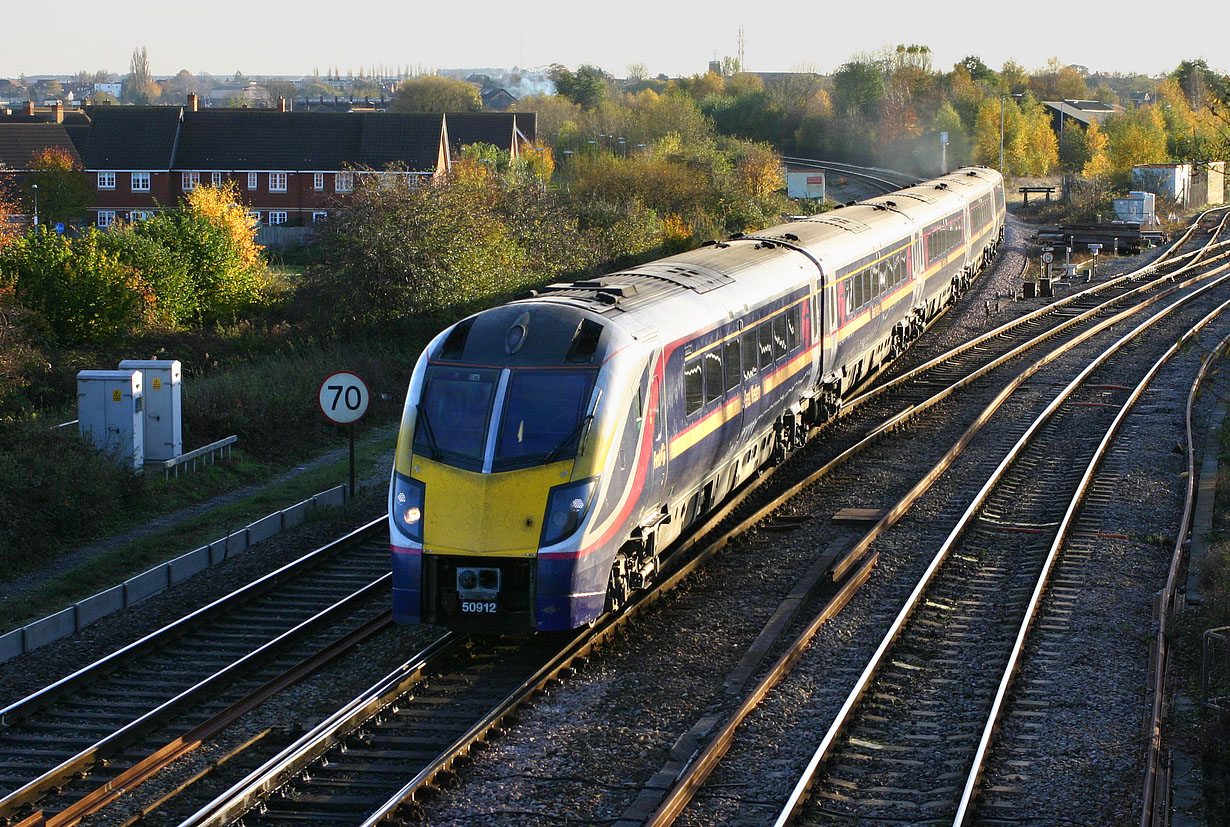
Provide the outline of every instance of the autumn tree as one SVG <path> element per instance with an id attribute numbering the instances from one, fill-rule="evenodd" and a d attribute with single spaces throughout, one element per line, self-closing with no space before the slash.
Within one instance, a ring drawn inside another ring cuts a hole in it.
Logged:
<path id="1" fill-rule="evenodd" d="M 1112 172 L 1125 182 L 1130 175 L 1132 166 L 1140 164 L 1164 163 L 1168 161 L 1165 121 L 1162 115 L 1155 107 L 1145 106 L 1109 116 L 1102 125 L 1107 137 L 1106 150 Z"/>
<path id="2" fill-rule="evenodd" d="M 1081 174 L 1086 178 L 1095 179 L 1108 175 L 1112 171 L 1111 163 L 1107 150 L 1108 140 L 1096 120 L 1092 120 L 1084 133 L 1084 147 L 1087 158 L 1081 170 Z"/>
<path id="3" fill-rule="evenodd" d="M 482 100 L 478 89 L 465 82 L 436 75 L 422 75 L 400 82 L 391 104 L 391 111 L 410 113 L 439 113 L 477 111 L 482 110 Z"/>
<path id="4" fill-rule="evenodd" d="M 22 200 L 27 212 L 33 214 L 36 200 L 34 186 L 37 185 L 37 209 L 40 223 L 51 225 L 61 222 L 69 223 L 83 218 L 90 203 L 92 194 L 87 176 L 81 166 L 65 148 L 53 146 L 36 151 L 30 164 L 31 174 L 24 180 Z"/>

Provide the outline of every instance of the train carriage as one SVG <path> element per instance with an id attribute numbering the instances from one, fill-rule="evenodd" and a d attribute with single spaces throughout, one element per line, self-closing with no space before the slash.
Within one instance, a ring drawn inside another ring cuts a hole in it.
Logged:
<path id="1" fill-rule="evenodd" d="M 835 411 L 843 393 L 908 344 L 993 252 L 1003 230 L 1002 178 L 977 167 L 878 199 L 725 241 L 588 281 L 551 286 L 523 299 L 476 314 L 443 331 L 428 345 L 413 374 L 403 416 L 390 494 L 395 619 L 501 632 L 570 629 L 592 621 L 655 578 L 663 549 L 757 469 L 802 443 L 811 425 Z"/>

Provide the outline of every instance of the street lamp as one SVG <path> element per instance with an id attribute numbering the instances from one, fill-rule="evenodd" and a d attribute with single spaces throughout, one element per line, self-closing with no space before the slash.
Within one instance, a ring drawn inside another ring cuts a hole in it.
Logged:
<path id="1" fill-rule="evenodd" d="M 1012 93 L 1009 95 L 1001 95 L 1000 131 L 999 164 L 999 170 L 1002 176 L 1004 166 L 1004 106 L 1006 98 L 1010 96 L 1016 98 L 1023 97 L 1023 93 Z"/>
<path id="2" fill-rule="evenodd" d="M 34 203 L 34 208 L 33 225 L 37 228 L 38 222 L 38 184 L 32 184 L 31 187 L 33 193 Z"/>

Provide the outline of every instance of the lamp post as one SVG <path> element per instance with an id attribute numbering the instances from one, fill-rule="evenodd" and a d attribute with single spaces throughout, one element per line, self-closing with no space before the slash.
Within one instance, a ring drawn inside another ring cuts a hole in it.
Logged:
<path id="1" fill-rule="evenodd" d="M 34 203 L 33 225 L 37 228 L 38 222 L 38 184 L 31 184 L 31 188 L 33 193 Z"/>

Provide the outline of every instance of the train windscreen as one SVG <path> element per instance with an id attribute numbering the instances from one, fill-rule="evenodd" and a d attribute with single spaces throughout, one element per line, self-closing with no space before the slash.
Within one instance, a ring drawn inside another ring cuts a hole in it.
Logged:
<path id="1" fill-rule="evenodd" d="M 584 419 L 595 375 L 593 370 L 513 370 L 510 375 L 492 469 L 516 467 L 541 462 L 550 462 L 575 456 L 585 423 Z"/>
<path id="2" fill-rule="evenodd" d="M 499 375 L 498 371 L 489 369 L 430 367 L 426 373 L 422 397 L 418 407 L 413 447 L 416 453 L 462 468 L 481 468 L 492 404 Z"/>

